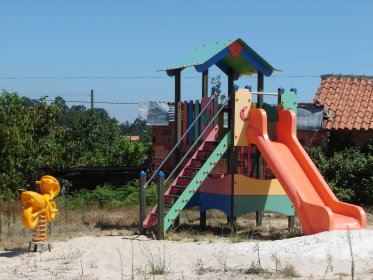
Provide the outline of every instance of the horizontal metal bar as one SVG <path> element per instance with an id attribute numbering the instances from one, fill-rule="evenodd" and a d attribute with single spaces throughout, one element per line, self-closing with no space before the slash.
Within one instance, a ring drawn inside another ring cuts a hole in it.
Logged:
<path id="1" fill-rule="evenodd" d="M 264 92 L 251 92 L 252 94 L 261 95 L 267 95 L 278 96 L 279 94 L 280 93 L 276 93 Z"/>

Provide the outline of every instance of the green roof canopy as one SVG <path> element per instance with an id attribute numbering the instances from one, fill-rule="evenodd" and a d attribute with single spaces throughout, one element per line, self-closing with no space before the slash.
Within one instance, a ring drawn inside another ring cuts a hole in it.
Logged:
<path id="1" fill-rule="evenodd" d="M 194 50 L 186 56 L 178 63 L 166 69 L 167 74 L 170 76 L 174 76 L 177 71 L 181 71 L 185 68 L 194 66 L 198 72 L 204 72 L 213 65 L 215 65 L 223 71 L 227 75 L 231 72 L 235 73 L 241 76 L 244 75 L 251 75 L 260 72 L 266 76 L 270 76 L 275 71 L 280 71 L 274 68 L 245 43 L 242 39 L 239 38 L 235 40 L 229 40 L 225 42 L 217 42 L 212 44 L 204 45 Z"/>

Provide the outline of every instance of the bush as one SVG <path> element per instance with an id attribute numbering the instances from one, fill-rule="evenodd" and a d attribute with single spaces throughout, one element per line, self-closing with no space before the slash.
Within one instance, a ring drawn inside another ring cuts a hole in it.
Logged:
<path id="1" fill-rule="evenodd" d="M 372 200 L 373 196 L 373 146 L 368 146 L 367 150 L 365 153 L 354 147 L 348 148 L 341 151 L 336 151 L 327 156 L 320 147 L 310 148 L 308 152 L 336 196 L 343 201 L 360 205 L 371 206 L 373 202 Z"/>
<path id="2" fill-rule="evenodd" d="M 93 190 L 82 189 L 70 195 L 65 195 L 57 197 L 57 204 L 64 205 L 65 208 L 74 209 L 82 208 L 88 206 L 113 209 L 116 208 L 127 207 L 131 206 L 135 207 L 139 206 L 139 180 L 134 180 L 123 186 L 119 187 L 114 187 L 108 184 L 97 187 Z M 147 190 L 147 206 L 153 206 L 156 202 L 156 186 L 151 184 Z"/>

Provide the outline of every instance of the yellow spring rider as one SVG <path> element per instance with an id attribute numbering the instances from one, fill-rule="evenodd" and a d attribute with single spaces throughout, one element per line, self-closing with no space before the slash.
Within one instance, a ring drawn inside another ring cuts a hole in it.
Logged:
<path id="1" fill-rule="evenodd" d="M 29 251 L 32 245 L 34 245 L 34 251 L 37 251 L 37 245 L 40 245 L 42 252 L 47 244 L 49 250 L 50 252 L 50 246 L 47 240 L 47 223 L 54 219 L 58 210 L 54 198 L 60 193 L 60 186 L 58 180 L 51 176 L 47 175 L 41 178 L 40 181 L 36 181 L 36 184 L 40 186 L 40 193 L 29 191 L 22 192 L 21 199 L 24 205 L 23 216 L 23 225 L 27 228 L 34 229 L 33 238 L 29 243 Z"/>

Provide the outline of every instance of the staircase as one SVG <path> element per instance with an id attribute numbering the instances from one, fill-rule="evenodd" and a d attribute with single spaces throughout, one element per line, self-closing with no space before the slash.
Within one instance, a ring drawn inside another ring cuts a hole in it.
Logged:
<path id="1" fill-rule="evenodd" d="M 221 141 L 214 141 L 219 127 L 215 127 L 208 136 L 202 143 L 197 150 L 189 160 L 165 193 L 164 195 L 165 209 L 166 214 L 164 218 L 164 231 L 167 231 L 185 207 L 189 201 L 218 162 L 226 151 L 231 143 L 231 134 L 229 130 Z M 157 206 L 155 206 L 144 221 L 143 224 L 143 228 L 148 229 L 152 228 L 157 223 Z"/>

